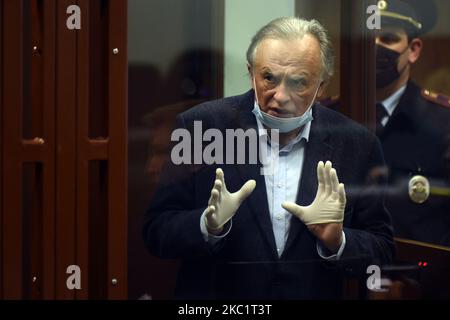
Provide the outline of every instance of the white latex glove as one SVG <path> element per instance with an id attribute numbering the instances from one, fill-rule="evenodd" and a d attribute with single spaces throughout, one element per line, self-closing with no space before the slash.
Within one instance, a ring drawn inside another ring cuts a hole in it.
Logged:
<path id="1" fill-rule="evenodd" d="M 304 207 L 291 202 L 283 202 L 282 207 L 297 217 L 307 225 L 331 223 L 340 223 L 343 221 L 346 202 L 346 198 L 344 184 L 340 183 L 339 182 L 336 171 L 332 166 L 332 162 L 328 161 L 324 164 L 321 160 L 317 165 L 318 189 L 315 198 L 311 205 Z"/>
<path id="2" fill-rule="evenodd" d="M 216 171 L 216 179 L 212 189 L 210 198 L 208 202 L 208 207 L 205 216 L 205 220 L 208 231 L 213 233 L 220 232 L 225 224 L 232 218 L 242 203 L 253 191 L 256 185 L 256 180 L 248 180 L 241 188 L 240 190 L 234 193 L 229 192 L 226 187 L 223 170 L 219 168 Z"/>

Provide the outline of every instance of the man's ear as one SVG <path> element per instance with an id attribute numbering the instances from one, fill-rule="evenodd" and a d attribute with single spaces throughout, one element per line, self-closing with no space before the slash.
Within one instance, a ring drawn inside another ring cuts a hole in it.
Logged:
<path id="1" fill-rule="evenodd" d="M 410 52 L 408 57 L 408 61 L 412 64 L 414 63 L 419 59 L 423 45 L 422 40 L 418 38 L 415 38 L 411 41 L 410 46 Z"/>
<path id="2" fill-rule="evenodd" d="M 319 88 L 316 99 L 318 99 L 323 96 L 324 93 L 327 85 L 328 83 L 328 81 L 327 80 L 323 80 L 320 85 Z"/>
<path id="3" fill-rule="evenodd" d="M 251 83 L 251 87 L 254 88 L 253 70 L 251 65 L 248 62 L 247 64 L 247 68 Z"/>

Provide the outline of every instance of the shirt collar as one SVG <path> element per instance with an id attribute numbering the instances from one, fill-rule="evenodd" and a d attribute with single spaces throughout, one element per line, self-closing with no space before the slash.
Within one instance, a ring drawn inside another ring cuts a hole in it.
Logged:
<path id="1" fill-rule="evenodd" d="M 393 116 L 392 115 L 399 102 L 401 97 L 405 91 L 406 89 L 406 84 L 400 88 L 394 93 L 390 96 L 381 102 L 385 108 L 389 116 Z"/>

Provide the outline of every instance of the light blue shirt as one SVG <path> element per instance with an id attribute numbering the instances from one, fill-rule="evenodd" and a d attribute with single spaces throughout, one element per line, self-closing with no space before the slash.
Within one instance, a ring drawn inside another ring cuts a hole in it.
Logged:
<path id="1" fill-rule="evenodd" d="M 292 214 L 283 209 L 281 205 L 284 201 L 295 202 L 301 177 L 301 170 L 303 166 L 305 146 L 308 140 L 311 126 L 311 122 L 308 122 L 297 136 L 280 149 L 280 146 L 271 139 L 267 151 L 271 153 L 267 157 L 267 162 L 264 167 L 272 166 L 273 174 L 265 175 L 265 181 L 268 204 L 277 250 L 279 257 L 283 253 L 290 229 Z M 258 127 L 260 147 L 270 139 L 262 124 L 258 119 Z M 276 165 L 274 157 L 279 156 Z"/>
<path id="2" fill-rule="evenodd" d="M 399 102 L 401 97 L 405 91 L 406 89 L 406 85 L 404 85 L 393 94 L 381 102 L 386 110 L 388 114 L 388 116 L 383 117 L 381 120 L 381 124 L 385 127 L 389 119 L 392 115 Z"/>
<path id="3" fill-rule="evenodd" d="M 304 159 L 304 155 L 305 147 L 308 141 L 312 122 L 308 122 L 297 136 L 287 144 L 278 150 L 278 162 L 274 165 L 274 159 L 278 146 L 272 141 L 266 148 L 268 136 L 266 131 L 260 121 L 256 118 L 258 127 L 260 150 L 267 150 L 269 154 L 264 164 L 266 166 L 273 165 L 273 175 L 265 175 L 265 180 L 268 206 L 273 229 L 278 256 L 282 255 L 289 234 L 291 219 L 297 219 L 292 214 L 283 209 L 281 205 L 284 201 L 296 202 L 296 198 L 301 179 L 301 175 Z M 208 234 L 204 219 L 205 211 L 200 218 L 200 228 L 205 240 L 213 245 L 225 237 L 231 231 L 231 225 L 225 233 L 219 236 Z M 341 245 L 336 254 L 328 255 L 324 254 L 327 250 L 317 241 L 317 250 L 320 257 L 329 260 L 336 260 L 340 258 L 345 247 L 345 233 L 343 233 L 343 240 Z"/>

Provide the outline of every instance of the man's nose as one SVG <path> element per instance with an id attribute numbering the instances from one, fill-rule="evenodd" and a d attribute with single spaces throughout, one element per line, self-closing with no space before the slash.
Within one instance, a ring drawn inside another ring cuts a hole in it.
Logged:
<path id="1" fill-rule="evenodd" d="M 285 103 L 289 102 L 290 98 L 289 90 L 288 90 L 283 82 L 282 81 L 276 89 L 276 92 L 274 96 L 274 99 L 281 105 L 285 104 Z"/>
<path id="2" fill-rule="evenodd" d="M 376 36 L 375 39 L 375 44 L 381 46 L 386 47 L 389 45 L 385 43 L 380 36 Z"/>

